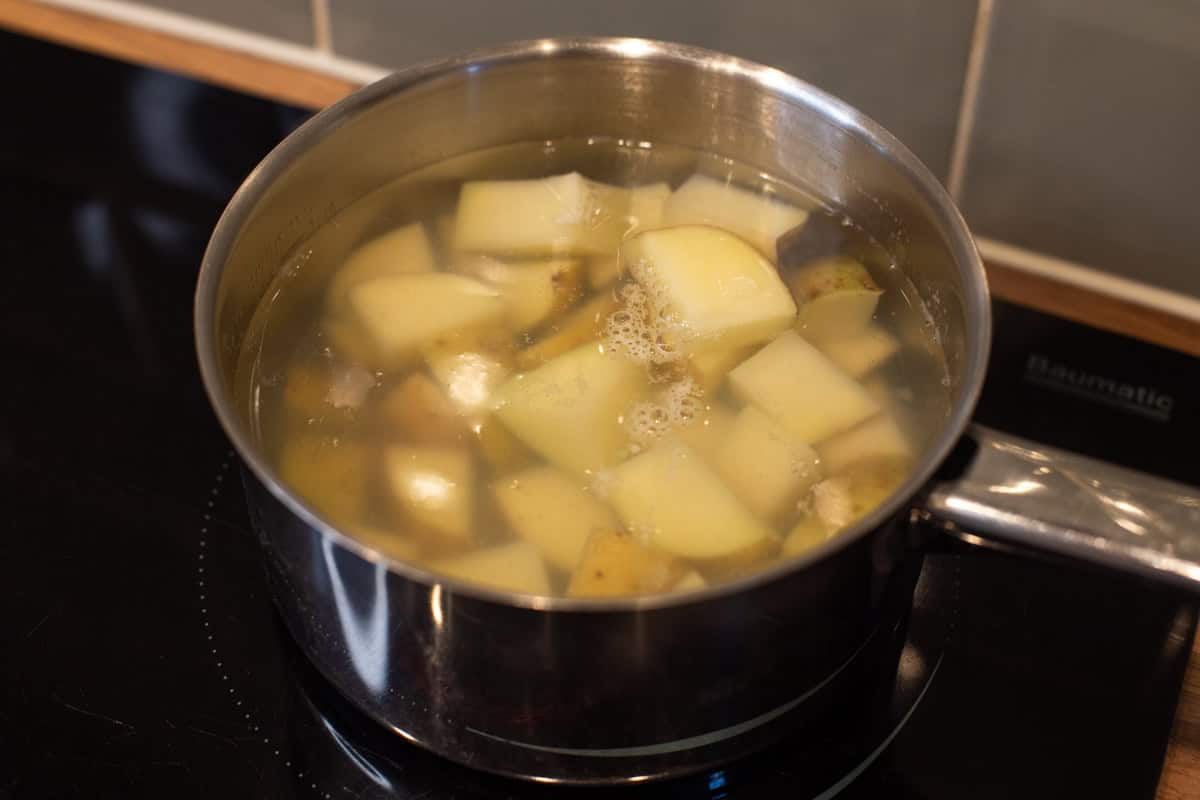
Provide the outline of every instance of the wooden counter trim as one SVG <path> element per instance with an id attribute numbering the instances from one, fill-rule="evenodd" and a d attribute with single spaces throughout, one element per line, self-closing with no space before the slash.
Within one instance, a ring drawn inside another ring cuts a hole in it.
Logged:
<path id="1" fill-rule="evenodd" d="M 83 12 L 26 0 L 0 0 L 0 26 L 15 32 L 121 60 L 156 67 L 250 94 L 310 109 L 321 109 L 359 87 L 356 83 L 311 70 L 137 26 Z"/>
<path id="2" fill-rule="evenodd" d="M 310 109 L 320 109 L 357 88 L 357 83 L 310 70 L 76 11 L 25 0 L 0 0 L 0 26 L 12 31 L 126 61 L 156 67 L 254 95 Z M 988 264 L 989 283 L 994 296 L 1097 327 L 1137 338 L 1200 357 L 1200 324 L 1130 302 L 1000 264 Z M 1195 640 L 1157 793 L 1157 800 L 1185 800 L 1200 796 L 1200 644 Z"/>

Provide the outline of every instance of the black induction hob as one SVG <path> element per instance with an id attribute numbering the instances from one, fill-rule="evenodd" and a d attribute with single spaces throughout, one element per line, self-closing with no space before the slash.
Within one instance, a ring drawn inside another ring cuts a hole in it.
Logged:
<path id="1" fill-rule="evenodd" d="M 970 798 L 1153 797 L 1194 628 L 1196 610 L 1187 598 L 1112 574 L 951 544 L 928 556 L 895 683 L 865 702 L 873 714 L 831 723 L 826 738 L 781 744 L 758 756 L 686 780 L 619 791 L 559 790 L 473 773 L 418 750 L 359 717 L 297 655 L 274 615 L 241 498 L 239 468 L 205 401 L 194 364 L 190 303 L 199 257 L 220 209 L 241 178 L 304 113 L 179 78 L 0 33 L 0 65 L 8 76 L 5 124 L 0 125 L 0 353 L 0 471 L 5 523 L 0 542 L 0 798 L 141 797 L 302 798 L 513 798 L 581 795 L 700 798 Z M 995 357 L 978 416 L 990 425 L 1198 484 L 1196 362 L 1182 355 L 997 302 Z M 1047 377 L 1046 363 L 1152 388 L 1171 400 L 1153 414 L 1082 394 Z"/>

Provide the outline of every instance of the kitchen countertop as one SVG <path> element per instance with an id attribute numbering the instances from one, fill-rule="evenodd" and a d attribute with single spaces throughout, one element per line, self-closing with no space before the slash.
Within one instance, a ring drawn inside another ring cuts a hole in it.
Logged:
<path id="1" fill-rule="evenodd" d="M 355 83 L 252 55 L 187 40 L 116 21 L 25 0 L 0 0 L 0 28 L 125 60 L 169 70 L 237 90 L 310 109 L 323 108 L 356 88 Z M 1200 357 L 1200 323 L 1174 316 L 1113 297 L 995 263 L 987 265 L 993 295 L 1096 327 L 1114 331 Z M 1184 680 L 1171 739 L 1157 793 L 1158 800 L 1180 800 L 1200 795 L 1200 648 L 1194 640 L 1191 660 Z"/>

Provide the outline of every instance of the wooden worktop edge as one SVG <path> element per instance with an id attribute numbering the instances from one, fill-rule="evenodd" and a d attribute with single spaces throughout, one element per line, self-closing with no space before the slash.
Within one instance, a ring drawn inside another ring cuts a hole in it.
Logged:
<path id="1" fill-rule="evenodd" d="M 25 0 L 0 0 L 0 28 L 121 60 L 159 68 L 276 101 L 314 110 L 322 108 L 356 89 L 358 84 L 314 71 L 76 11 Z M 1200 357 L 1200 323 L 1176 317 L 1147 307 L 1000 264 L 988 264 L 989 281 L 993 296 Z M 1193 641 L 1193 653 L 1186 673 L 1171 739 L 1157 793 L 1158 800 L 1183 800 L 1200 795 L 1200 647 Z"/>

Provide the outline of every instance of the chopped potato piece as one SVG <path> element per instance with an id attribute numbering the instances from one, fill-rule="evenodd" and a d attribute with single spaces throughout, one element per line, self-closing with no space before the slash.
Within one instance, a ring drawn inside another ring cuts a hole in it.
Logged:
<path id="1" fill-rule="evenodd" d="M 376 238 L 356 248 L 332 276 L 327 294 L 330 307 L 339 310 L 344 306 L 349 288 L 374 278 L 415 273 L 434 272 L 435 262 L 432 247 L 422 223 L 412 223 Z"/>
<path id="2" fill-rule="evenodd" d="M 348 533 L 358 541 L 386 556 L 403 561 L 411 561 L 420 557 L 423 549 L 420 542 L 402 533 L 390 529 L 367 525 L 356 525 L 349 529 Z"/>
<path id="3" fill-rule="evenodd" d="M 716 227 L 693 225 L 644 232 L 625 242 L 620 251 L 626 268 L 650 296 L 652 305 L 666 314 L 666 327 L 661 334 L 685 354 L 715 347 L 734 347 L 762 342 L 792 324 L 797 308 L 773 265 L 742 240 Z"/>
<path id="4" fill-rule="evenodd" d="M 456 225 L 455 215 L 451 213 L 445 213 L 436 217 L 433 224 L 433 230 L 438 249 L 448 261 L 454 249 L 454 237 Z"/>
<path id="5" fill-rule="evenodd" d="M 344 365 L 315 362 L 295 363 L 286 373 L 283 386 L 283 407 L 287 420 L 294 426 L 326 422 L 344 423 L 352 419 L 354 412 L 361 407 L 376 384 L 375 376 L 357 364 Z"/>
<path id="6" fill-rule="evenodd" d="M 494 392 L 509 377 L 511 370 L 498 358 L 480 349 L 461 350 L 462 345 L 455 341 L 444 345 L 431 347 L 425 353 L 425 358 L 431 372 L 444 389 L 447 398 L 461 413 L 470 414 L 490 409 L 494 404 Z"/>
<path id="7" fill-rule="evenodd" d="M 670 588 L 674 591 L 690 591 L 702 589 L 706 587 L 707 583 L 703 577 L 695 570 L 689 570 L 685 575 Z"/>
<path id="8" fill-rule="evenodd" d="M 321 334 L 328 341 L 336 354 L 345 360 L 359 364 L 376 365 L 380 362 L 379 356 L 370 337 L 366 334 L 358 321 L 344 314 L 329 314 L 321 321 Z M 388 366 L 398 366 L 398 361 Z"/>
<path id="9" fill-rule="evenodd" d="M 661 227 L 663 223 L 665 203 L 671 195 L 671 189 L 668 183 L 661 182 L 633 188 L 630 193 L 629 229 L 625 236 L 645 230 Z"/>
<path id="10" fill-rule="evenodd" d="M 839 529 L 848 525 L 871 512 L 898 488 L 911 471 L 912 463 L 909 459 L 898 457 L 881 457 L 856 462 L 839 475 L 822 481 L 813 487 L 813 507 L 816 516 L 829 525 Z"/>
<path id="11" fill-rule="evenodd" d="M 639 543 L 635 538 L 625 532 L 606 531 L 593 534 L 587 542 L 569 585 L 568 594 L 572 596 L 617 596 L 652 593 L 666 591 L 682 577 L 683 569 L 669 556 Z"/>
<path id="12" fill-rule="evenodd" d="M 688 424 L 677 426 L 671 430 L 670 436 L 684 443 L 711 464 L 716 462 L 723 444 L 733 426 L 735 416 L 722 405 L 713 405 L 708 407 Z"/>
<path id="13" fill-rule="evenodd" d="M 728 378 L 734 394 L 744 402 L 755 405 L 804 442 L 812 444 L 847 430 L 878 411 L 879 406 L 858 383 L 846 375 L 814 347 L 793 331 L 788 331 L 732 370 Z"/>
<path id="14" fill-rule="evenodd" d="M 805 516 L 796 524 L 785 538 L 783 542 L 782 554 L 786 557 L 796 556 L 828 540 L 839 530 L 839 526 L 832 525 L 815 514 Z"/>
<path id="15" fill-rule="evenodd" d="M 914 456 L 913 446 L 892 415 L 884 412 L 853 428 L 818 444 L 816 450 L 821 459 L 822 468 L 829 474 L 841 473 L 857 461 L 892 457 L 910 459 Z"/>
<path id="16" fill-rule="evenodd" d="M 688 558 L 712 558 L 724 556 L 755 546 L 772 535 L 770 529 L 749 512 L 696 452 L 675 441 L 667 440 L 616 467 L 604 479 L 606 493 L 614 508 L 630 530 L 665 552 Z"/>
<path id="17" fill-rule="evenodd" d="M 505 262 L 489 257 L 477 256 L 468 260 L 459 267 L 461 271 L 483 280 L 501 292 L 508 306 L 508 317 L 514 329 L 521 331 L 533 328 L 565 310 L 578 300 L 582 289 L 582 265 L 578 259 L 554 258 Z"/>
<path id="18" fill-rule="evenodd" d="M 320 436 L 303 433 L 290 436 L 283 444 L 279 459 L 279 472 L 282 480 L 315 510 L 337 525 L 352 523 L 362 515 L 365 506 L 368 464 L 368 451 L 363 445 L 340 437 Z"/>
<path id="19" fill-rule="evenodd" d="M 616 282 L 621 274 L 621 265 L 619 255 L 615 253 L 609 255 L 595 256 L 588 259 L 588 284 L 593 289 L 602 289 Z"/>
<path id="20" fill-rule="evenodd" d="M 691 354 L 688 358 L 688 364 L 692 374 L 706 393 L 712 393 L 720 387 L 729 371 L 750 356 L 755 350 L 755 346 L 736 346 L 732 347 L 718 347 L 704 350 Z"/>
<path id="21" fill-rule="evenodd" d="M 801 439 L 774 421 L 755 406 L 747 406 L 737 416 L 719 451 L 718 472 L 727 484 L 750 510 L 768 521 L 791 507 L 819 478 L 818 459 L 816 451 Z"/>
<path id="22" fill-rule="evenodd" d="M 642 369 L 619 353 L 603 352 L 594 342 L 554 358 L 531 372 L 517 375 L 501 386 L 496 395 L 499 405 L 496 415 L 519 439 L 553 463 L 570 471 L 581 472 L 614 464 L 627 439 L 621 420 L 626 410 L 646 392 L 646 379 Z"/>
<path id="23" fill-rule="evenodd" d="M 805 223 L 809 212 L 758 193 L 743 189 L 703 175 L 694 175 L 682 184 L 665 202 L 662 222 L 667 225 L 688 225 L 699 224 L 712 225 L 728 230 L 745 240 L 774 262 L 777 257 L 776 241 L 785 233 Z"/>
<path id="24" fill-rule="evenodd" d="M 386 477 L 394 499 L 411 519 L 426 526 L 433 532 L 456 542 L 467 542 L 473 538 L 472 524 L 474 515 L 473 471 L 470 459 L 464 451 L 451 448 L 393 446 L 385 451 Z"/>
<path id="25" fill-rule="evenodd" d="M 455 231 L 455 248 L 462 251 L 517 255 L 596 255 L 615 252 L 626 230 L 630 198 L 628 190 L 593 182 L 576 173 L 540 179 L 527 180 L 472 181 L 463 184 L 459 198 Z"/>
<path id="26" fill-rule="evenodd" d="M 697 559 L 692 562 L 712 580 L 727 580 L 749 571 L 779 554 L 781 541 L 773 530 L 771 535 L 753 544 L 722 556 L 705 559 Z"/>
<path id="27" fill-rule="evenodd" d="M 348 294 L 350 309 L 372 341 L 374 349 L 383 360 L 391 362 L 411 354 L 422 347 L 431 345 L 440 337 L 475 329 L 501 320 L 506 312 L 506 305 L 500 293 L 494 289 L 464 276 L 444 273 L 431 273 L 378 278 L 353 286 Z"/>
<path id="28" fill-rule="evenodd" d="M 569 572 L 578 564 L 588 538 L 595 532 L 616 530 L 618 523 L 612 512 L 579 484 L 580 480 L 553 467 L 534 467 L 495 482 L 492 487 L 492 492 L 502 513 L 518 536 L 536 546 L 551 565 Z"/>
<path id="29" fill-rule="evenodd" d="M 485 462 L 498 474 L 504 474 L 528 465 L 534 460 L 535 455 L 500 422 L 491 415 L 473 423 L 471 428 L 476 438 L 479 452 Z"/>
<path id="30" fill-rule="evenodd" d="M 608 317 L 619 307 L 616 300 L 609 292 L 592 298 L 568 314 L 552 328 L 552 332 L 517 353 L 516 364 L 519 369 L 529 369 L 542 365 L 548 361 L 600 336 L 605 327 Z"/>
<path id="31" fill-rule="evenodd" d="M 859 333 L 849 336 L 823 340 L 818 340 L 818 346 L 830 359 L 852 377 L 861 378 L 878 367 L 894 355 L 900 349 L 900 343 L 896 338 L 879 326 L 871 324 Z"/>
<path id="32" fill-rule="evenodd" d="M 413 373 L 387 392 L 378 405 L 379 424 L 386 430 L 394 431 L 399 438 L 414 444 L 452 444 L 460 442 L 466 429 L 465 421 L 456 408 L 432 379 L 422 373 Z"/>
<path id="33" fill-rule="evenodd" d="M 799 308 L 797 325 L 800 332 L 812 341 L 829 341 L 851 336 L 863 330 L 873 318 L 882 291 L 863 265 L 849 258 L 835 257 L 807 265 L 795 271 L 789 281 L 791 290 Z"/>
<path id="34" fill-rule="evenodd" d="M 536 548 L 526 542 L 514 542 L 471 552 L 460 556 L 438 560 L 429 564 L 430 570 L 454 579 L 495 589 L 533 595 L 545 595 L 550 593 L 551 587 L 549 576 L 542 558 Z"/>

